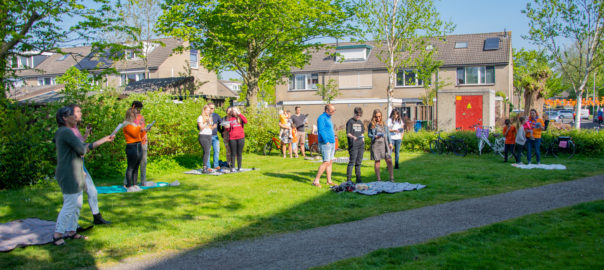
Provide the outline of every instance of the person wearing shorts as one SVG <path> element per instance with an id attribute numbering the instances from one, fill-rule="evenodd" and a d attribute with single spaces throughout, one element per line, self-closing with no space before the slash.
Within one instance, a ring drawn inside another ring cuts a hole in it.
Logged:
<path id="1" fill-rule="evenodd" d="M 319 181 L 321 176 L 325 171 L 327 179 L 327 185 L 336 185 L 331 181 L 332 167 L 332 162 L 335 152 L 335 134 L 331 118 L 335 112 L 335 106 L 329 104 L 325 106 L 325 112 L 320 115 L 317 121 L 319 149 L 321 153 L 323 161 L 319 167 L 318 172 L 312 184 L 312 185 L 320 187 Z"/>
<path id="2" fill-rule="evenodd" d="M 295 109 L 295 114 L 291 116 L 291 119 L 297 130 L 296 132 L 297 136 L 297 144 L 301 151 L 302 155 L 304 158 L 306 157 L 305 152 L 305 141 L 306 137 L 305 126 L 307 120 L 307 116 L 301 114 L 301 110 L 300 107 L 296 106 Z M 296 149 L 294 150 L 295 154 L 296 159 L 298 156 L 298 150 Z"/>

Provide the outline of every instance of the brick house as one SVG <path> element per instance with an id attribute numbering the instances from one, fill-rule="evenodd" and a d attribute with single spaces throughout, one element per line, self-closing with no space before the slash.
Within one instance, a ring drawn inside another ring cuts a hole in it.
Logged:
<path id="1" fill-rule="evenodd" d="M 415 67 L 398 71 L 393 96 L 393 107 L 399 110 L 411 120 L 425 120 L 433 123 L 435 128 L 442 130 L 451 130 L 457 128 L 469 129 L 470 125 L 480 122 L 484 125 L 495 126 L 496 116 L 505 118 L 505 97 L 513 98 L 513 68 L 511 38 L 511 32 L 453 35 L 447 36 L 445 41 L 433 41 L 425 48 L 428 50 L 437 49 L 436 59 L 442 61 L 442 65 L 430 81 L 438 81 L 445 86 L 437 90 L 437 97 L 433 106 L 425 106 L 422 101 L 427 93 L 423 82 L 417 76 Z M 308 113 L 312 124 L 323 111 L 324 103 L 319 95 L 315 94 L 319 84 L 326 85 L 332 78 L 337 84 L 341 94 L 332 101 L 337 111 L 332 120 L 337 128 L 343 128 L 346 122 L 353 114 L 353 108 L 358 106 L 363 108 L 364 114 L 363 119 L 368 121 L 374 109 L 379 108 L 386 115 L 388 77 L 385 65 L 378 60 L 376 51 L 377 47 L 369 42 L 364 44 L 350 43 L 329 44 L 330 46 L 312 53 L 310 62 L 303 69 L 292 68 L 293 76 L 287 79 L 285 84 L 278 85 L 276 89 L 276 101 L 287 110 L 293 110 L 295 106 L 300 106 L 303 113 Z M 337 57 L 331 56 L 337 51 Z"/>

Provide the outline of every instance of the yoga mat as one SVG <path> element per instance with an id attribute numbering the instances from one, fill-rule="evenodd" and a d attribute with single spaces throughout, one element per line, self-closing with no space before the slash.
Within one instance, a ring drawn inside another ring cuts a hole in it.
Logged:
<path id="1" fill-rule="evenodd" d="M 97 191 L 99 194 L 103 194 L 122 193 L 127 192 L 125 187 L 121 185 L 115 185 L 113 186 L 97 186 Z M 170 186 L 170 184 L 166 182 L 158 182 L 153 186 L 139 186 L 144 190 L 155 188 L 164 187 Z"/>

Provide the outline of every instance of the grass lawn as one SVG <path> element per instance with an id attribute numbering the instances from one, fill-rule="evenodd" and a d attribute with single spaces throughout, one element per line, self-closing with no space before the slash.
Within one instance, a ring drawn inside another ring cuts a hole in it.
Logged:
<path id="1" fill-rule="evenodd" d="M 514 168 L 493 155 L 458 157 L 451 155 L 435 155 L 419 153 L 404 153 L 401 157 L 401 170 L 395 170 L 395 178 L 402 182 L 427 184 L 427 188 L 417 191 L 369 196 L 347 193 L 338 194 L 330 192 L 322 178 L 323 188 L 319 189 L 310 185 L 319 163 L 301 160 L 283 159 L 275 155 L 268 157 L 251 154 L 244 155 L 244 167 L 258 167 L 257 171 L 221 176 L 206 176 L 186 175 L 181 173 L 192 168 L 190 158 L 182 157 L 156 162 L 150 161 L 148 172 L 151 181 L 180 181 L 182 186 L 156 189 L 135 193 L 99 194 L 99 202 L 102 215 L 114 224 L 99 226 L 84 234 L 90 237 L 89 241 L 67 241 L 67 246 L 59 247 L 48 245 L 23 248 L 0 254 L 0 269 L 62 269 L 114 263 L 127 257 L 179 251 L 270 234 L 293 231 L 356 220 L 389 212 L 398 211 L 563 181 L 604 173 L 604 158 L 543 159 L 544 163 L 563 163 L 569 168 L 563 171 L 525 170 Z M 33 217 L 55 221 L 62 202 L 62 196 L 55 182 L 17 190 L 0 191 L 0 222 Z M 346 164 L 334 164 L 334 182 L 345 182 Z M 366 182 L 375 179 L 372 161 L 366 160 L 362 170 Z M 84 226 L 91 223 L 92 217 L 85 198 L 80 224 Z M 97 186 L 121 184 L 123 177 L 112 179 L 95 179 Z M 389 179 L 383 168 L 382 179 Z M 347 152 L 339 152 L 336 156 L 346 156 Z"/>
<path id="2" fill-rule="evenodd" d="M 377 250 L 365 256 L 335 263 L 316 269 L 604 269 L 604 262 L 602 255 L 604 251 L 604 227 L 601 223 L 604 219 L 604 201 L 599 201 L 528 216 L 467 231 L 436 239 L 427 243 L 403 247 Z"/>

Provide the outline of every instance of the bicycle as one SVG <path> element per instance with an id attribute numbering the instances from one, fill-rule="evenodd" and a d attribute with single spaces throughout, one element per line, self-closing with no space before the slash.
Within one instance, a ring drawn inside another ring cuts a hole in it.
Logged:
<path id="1" fill-rule="evenodd" d="M 450 136 L 444 140 L 440 135 L 441 131 L 437 132 L 437 133 L 437 139 L 430 141 L 429 145 L 431 153 L 436 154 L 436 153 L 441 154 L 446 151 L 447 153 L 452 152 L 458 156 L 466 156 L 468 151 L 468 147 L 462 139 L 455 138 L 455 136 Z"/>
<path id="2" fill-rule="evenodd" d="M 505 138 L 499 136 L 499 134 L 494 134 L 495 139 L 492 143 L 489 139 L 489 135 L 491 128 L 487 126 L 482 126 L 477 124 L 470 127 L 476 129 L 476 135 L 479 140 L 478 145 L 479 155 L 482 155 L 482 151 L 485 145 L 487 145 L 492 149 L 494 153 L 499 154 L 502 158 L 505 155 L 503 154 L 505 146 Z"/>
<path id="3" fill-rule="evenodd" d="M 270 154 L 272 150 L 273 146 L 280 152 L 281 150 L 281 141 L 278 137 L 277 134 L 271 131 L 269 131 L 270 135 L 272 136 L 269 142 L 266 143 L 263 149 L 263 155 L 270 155 Z"/>
<path id="4" fill-rule="evenodd" d="M 562 157 L 571 158 L 575 155 L 576 151 L 576 146 L 574 142 L 570 136 L 558 136 L 555 140 L 551 145 L 550 151 L 552 155 L 558 158 L 564 158 Z"/>

